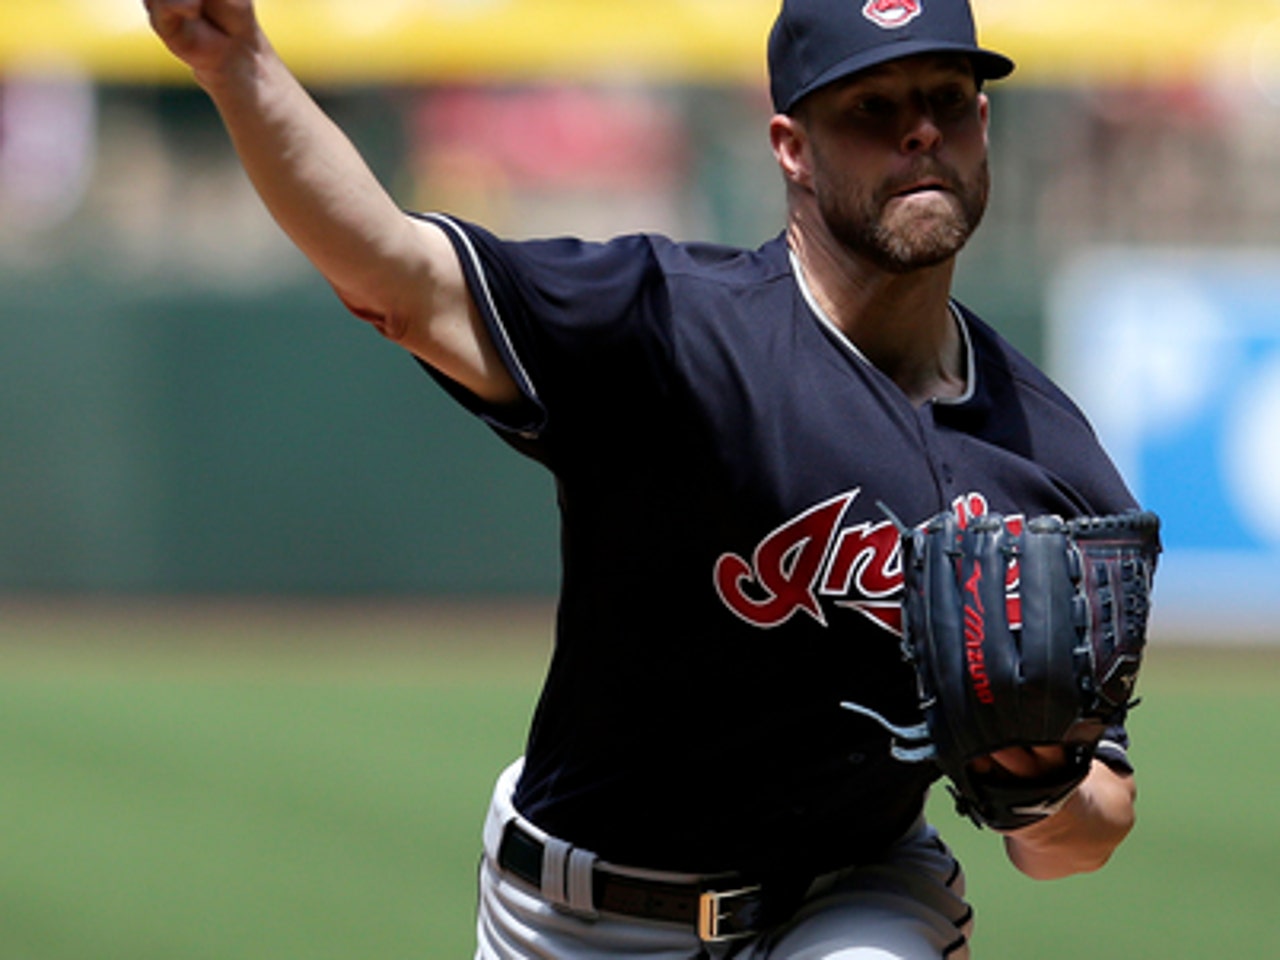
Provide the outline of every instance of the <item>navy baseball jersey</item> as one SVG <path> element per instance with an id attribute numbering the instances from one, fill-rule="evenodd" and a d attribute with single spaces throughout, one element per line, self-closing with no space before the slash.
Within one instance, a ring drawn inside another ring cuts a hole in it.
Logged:
<path id="1" fill-rule="evenodd" d="M 936 767 L 893 759 L 889 734 L 873 720 L 840 707 L 852 700 L 903 726 L 919 722 L 913 673 L 900 654 L 902 580 L 897 532 L 877 502 L 910 524 L 949 508 L 967 515 L 1107 514 L 1134 508 L 1134 501 L 1079 410 L 1049 380 L 972 313 L 953 305 L 967 349 L 967 390 L 961 399 L 914 405 L 826 319 L 807 291 L 782 236 L 752 251 L 635 235 L 600 244 L 567 239 L 507 243 L 472 225 L 439 217 L 460 258 L 472 293 L 524 400 L 514 407 L 492 408 L 437 374 L 447 390 L 555 475 L 562 521 L 562 585 L 554 653 L 531 731 L 516 806 L 541 828 L 616 863 L 685 871 L 826 869 L 874 856 L 917 818 Z"/>

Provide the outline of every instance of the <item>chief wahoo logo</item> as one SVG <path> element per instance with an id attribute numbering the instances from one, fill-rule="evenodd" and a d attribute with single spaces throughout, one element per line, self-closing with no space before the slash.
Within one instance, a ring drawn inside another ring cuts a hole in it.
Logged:
<path id="1" fill-rule="evenodd" d="M 882 28 L 893 29 L 904 26 L 923 13 L 923 0 L 867 0 L 862 10 L 863 15 L 869 20 Z"/>

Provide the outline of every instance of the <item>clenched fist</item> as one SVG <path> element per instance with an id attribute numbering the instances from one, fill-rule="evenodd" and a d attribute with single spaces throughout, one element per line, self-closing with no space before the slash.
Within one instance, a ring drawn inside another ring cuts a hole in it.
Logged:
<path id="1" fill-rule="evenodd" d="M 144 0 L 153 30 L 175 56 L 191 67 L 198 81 L 208 85 L 249 60 L 255 52 L 265 47 L 266 42 L 259 29 L 252 0 Z"/>

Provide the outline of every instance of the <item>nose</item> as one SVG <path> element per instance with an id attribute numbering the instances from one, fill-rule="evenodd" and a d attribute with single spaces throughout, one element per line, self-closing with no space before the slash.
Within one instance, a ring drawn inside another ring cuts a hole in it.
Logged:
<path id="1" fill-rule="evenodd" d="M 926 153 L 934 151 L 942 142 L 943 134 L 932 112 L 927 106 L 918 105 L 911 110 L 907 119 L 907 126 L 902 137 L 901 146 L 905 153 Z"/>

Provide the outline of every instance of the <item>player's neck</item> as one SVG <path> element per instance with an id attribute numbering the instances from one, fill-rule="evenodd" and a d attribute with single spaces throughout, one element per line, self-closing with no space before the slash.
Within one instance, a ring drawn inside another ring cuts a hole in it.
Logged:
<path id="1" fill-rule="evenodd" d="M 831 244 L 807 243 L 802 232 L 792 229 L 788 238 L 811 295 L 828 320 L 875 366 L 891 378 L 915 405 L 932 399 L 962 396 L 967 384 L 963 344 L 949 301 L 955 260 L 905 274 L 890 273 Z"/>

